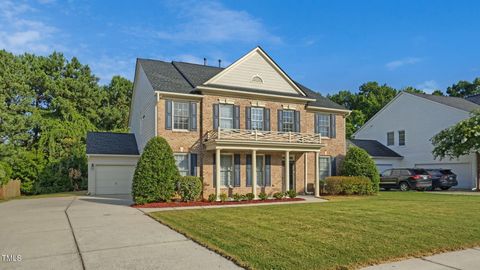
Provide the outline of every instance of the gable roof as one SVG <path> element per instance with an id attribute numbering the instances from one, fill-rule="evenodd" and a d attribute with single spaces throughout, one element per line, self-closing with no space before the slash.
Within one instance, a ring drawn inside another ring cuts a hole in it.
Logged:
<path id="1" fill-rule="evenodd" d="M 139 155 L 139 153 L 135 137 L 135 135 L 130 133 L 124 133 L 102 132 L 87 132 L 86 145 L 87 143 L 86 152 L 88 154 L 94 154 L 117 155 Z"/>
<path id="2" fill-rule="evenodd" d="M 216 67 L 176 61 L 168 62 L 157 60 L 139 58 L 136 63 L 141 66 L 151 84 L 154 91 L 159 91 L 186 94 L 200 94 L 195 87 L 204 85 L 206 82 L 225 69 L 225 68 Z M 285 93 L 281 93 L 265 90 L 241 88 L 236 87 L 235 90 L 256 93 L 254 92 L 284 96 L 301 97 L 315 99 L 315 101 L 311 101 L 307 103 L 308 106 L 321 107 L 329 109 L 342 110 L 349 111 L 344 107 L 332 101 L 318 93 L 297 82 L 292 80 L 292 81 L 305 95 Z"/>
<path id="3" fill-rule="evenodd" d="M 480 105 L 480 94 L 475 94 L 477 95 L 472 95 L 465 98 L 465 99 L 469 101 L 477 104 Z"/>
<path id="4" fill-rule="evenodd" d="M 427 94 L 413 93 L 408 93 L 410 94 L 436 102 L 442 104 L 458 109 L 463 110 L 469 112 L 480 108 L 479 104 L 474 103 L 466 99 L 457 97 L 441 96 Z"/>
<path id="5" fill-rule="evenodd" d="M 398 158 L 402 158 L 402 156 L 397 153 L 386 146 L 375 140 L 352 139 L 351 140 L 350 138 L 349 142 L 354 145 L 365 150 L 370 156 L 375 157 L 385 157 Z"/>

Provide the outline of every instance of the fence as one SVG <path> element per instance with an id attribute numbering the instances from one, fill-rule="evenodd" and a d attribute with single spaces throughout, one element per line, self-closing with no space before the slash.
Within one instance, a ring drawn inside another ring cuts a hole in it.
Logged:
<path id="1" fill-rule="evenodd" d="M 20 180 L 10 180 L 8 183 L 2 186 L 0 186 L 0 199 L 4 199 L 3 200 L 15 197 L 20 196 L 20 186 L 21 184 Z"/>

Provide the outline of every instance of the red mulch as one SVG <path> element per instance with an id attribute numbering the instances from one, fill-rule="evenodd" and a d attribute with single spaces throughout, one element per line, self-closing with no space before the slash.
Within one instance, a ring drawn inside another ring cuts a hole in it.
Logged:
<path id="1" fill-rule="evenodd" d="M 299 201 L 303 201 L 306 199 L 300 198 L 287 198 L 283 199 L 274 199 L 260 200 L 238 201 L 215 202 L 202 201 L 190 202 L 162 202 L 150 203 L 142 205 L 132 205 L 132 207 L 137 208 L 155 208 L 178 207 L 202 206 L 228 205 L 252 204 L 271 203 L 280 202 Z"/>

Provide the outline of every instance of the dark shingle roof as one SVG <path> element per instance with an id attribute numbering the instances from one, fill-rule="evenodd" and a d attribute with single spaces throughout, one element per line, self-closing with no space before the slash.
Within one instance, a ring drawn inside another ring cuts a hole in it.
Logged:
<path id="1" fill-rule="evenodd" d="M 462 110 L 470 112 L 477 109 L 480 109 L 480 106 L 468 100 L 461 98 L 457 97 L 441 96 L 427 94 L 413 93 L 409 93 L 419 97 L 420 97 L 439 103 L 452 107 Z"/>
<path id="2" fill-rule="evenodd" d="M 158 60 L 142 59 L 138 59 L 138 62 L 142 67 L 154 90 L 170 92 L 195 94 L 196 93 L 194 88 L 205 83 L 207 81 L 223 70 L 224 68 L 181 62 L 166 62 Z M 335 109 L 346 110 L 346 108 L 332 101 L 318 93 L 304 86 L 297 82 L 294 83 L 305 93 L 307 97 L 316 99 L 316 101 L 308 103 L 308 105 Z M 262 92 L 273 94 L 277 94 L 276 92 L 256 89 L 239 89 L 243 91 Z M 282 96 L 291 96 L 302 97 L 300 94 L 284 94 L 283 92 Z"/>
<path id="3" fill-rule="evenodd" d="M 101 132 L 88 132 L 86 142 L 87 146 L 86 150 L 87 154 L 100 154 L 123 155 L 139 155 L 139 153 L 135 137 L 135 135 L 130 133 L 123 133 Z"/>
<path id="4" fill-rule="evenodd" d="M 352 139 L 348 141 L 352 144 L 365 150 L 370 156 L 375 157 L 392 157 L 396 158 L 403 157 L 386 146 L 375 140 L 374 140 Z"/>
<path id="5" fill-rule="evenodd" d="M 466 101 L 467 100 L 469 101 L 477 104 L 480 105 L 480 94 L 475 94 L 477 95 L 472 95 L 468 97 L 466 97 Z"/>

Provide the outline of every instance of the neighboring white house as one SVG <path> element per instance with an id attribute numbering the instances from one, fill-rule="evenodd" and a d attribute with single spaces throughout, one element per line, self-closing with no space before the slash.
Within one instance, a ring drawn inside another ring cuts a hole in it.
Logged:
<path id="1" fill-rule="evenodd" d="M 475 188 L 478 176 L 478 164 L 476 155 L 472 154 L 455 159 L 446 158 L 442 160 L 434 159 L 432 154 L 433 146 L 430 139 L 440 131 L 456 124 L 460 121 L 468 118 L 473 110 L 480 109 L 480 105 L 461 98 L 439 96 L 401 92 L 353 135 L 352 143 L 363 148 L 361 143 L 369 145 L 376 141 L 399 155 L 375 156 L 371 154 L 376 163 L 378 168 L 382 171 L 391 167 L 449 168 L 455 173 L 460 184 L 455 188 Z"/>

